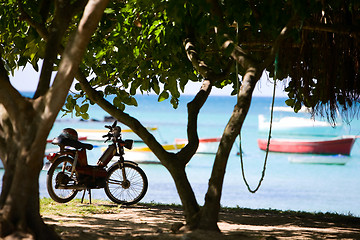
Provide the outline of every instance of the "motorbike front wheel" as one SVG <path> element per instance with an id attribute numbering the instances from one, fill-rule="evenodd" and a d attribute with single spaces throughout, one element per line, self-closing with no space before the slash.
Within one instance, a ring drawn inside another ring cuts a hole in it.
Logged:
<path id="1" fill-rule="evenodd" d="M 73 164 L 73 159 L 65 156 L 59 158 L 54 161 L 49 170 L 47 176 L 47 189 L 50 196 L 54 201 L 61 203 L 65 203 L 71 201 L 76 195 L 78 191 L 74 189 L 68 188 L 77 184 L 77 176 L 76 172 L 71 175 L 72 168 Z"/>
<path id="2" fill-rule="evenodd" d="M 114 165 L 108 170 L 108 174 L 105 188 L 105 192 L 109 199 L 118 204 L 130 205 L 134 204 L 138 202 L 143 198 L 147 191 L 148 185 L 148 181 L 146 176 L 143 170 L 139 167 L 128 163 L 124 163 L 124 168 L 125 178 L 123 172 L 118 163 Z"/>

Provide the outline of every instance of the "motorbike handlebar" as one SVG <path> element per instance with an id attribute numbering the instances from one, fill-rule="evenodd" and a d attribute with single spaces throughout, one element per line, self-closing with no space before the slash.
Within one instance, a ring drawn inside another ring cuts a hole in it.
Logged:
<path id="1" fill-rule="evenodd" d="M 109 133 L 107 134 L 102 136 L 102 138 L 108 138 L 104 141 L 105 143 L 110 140 L 112 135 Z"/>
<path id="2" fill-rule="evenodd" d="M 111 134 L 109 133 L 107 134 L 102 136 L 102 138 L 106 138 L 107 136 L 107 138 L 111 137 Z"/>
<path id="3" fill-rule="evenodd" d="M 104 127 L 109 129 L 109 132 L 105 135 L 101 136 L 104 138 L 108 138 L 104 141 L 106 142 L 110 140 L 110 139 L 112 139 L 110 138 L 115 136 L 116 138 L 120 136 L 121 130 L 121 128 L 120 127 L 116 127 L 117 123 L 117 121 L 113 121 L 115 122 L 111 125 L 113 126 L 105 125 L 106 126 Z"/>
<path id="4" fill-rule="evenodd" d="M 117 123 L 116 119 L 113 124 L 110 126 L 111 125 L 106 125 L 103 127 L 110 129 L 111 130 L 116 127 Z"/>

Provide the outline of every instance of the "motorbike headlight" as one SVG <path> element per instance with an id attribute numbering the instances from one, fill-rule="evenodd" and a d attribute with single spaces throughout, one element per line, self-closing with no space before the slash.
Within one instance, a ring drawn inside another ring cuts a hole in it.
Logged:
<path id="1" fill-rule="evenodd" d="M 124 147 L 130 150 L 131 150 L 133 146 L 133 142 L 135 141 L 128 139 L 127 138 L 124 142 L 124 144 L 125 142 Z"/>

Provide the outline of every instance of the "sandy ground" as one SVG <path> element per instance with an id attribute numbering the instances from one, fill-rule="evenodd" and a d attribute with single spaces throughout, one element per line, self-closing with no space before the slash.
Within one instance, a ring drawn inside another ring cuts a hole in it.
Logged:
<path id="1" fill-rule="evenodd" d="M 179 230 L 174 233 L 171 229 L 178 224 L 184 223 L 183 211 L 179 207 L 163 206 L 149 206 L 137 205 L 130 207 L 110 207 L 109 213 L 74 214 L 60 213 L 42 216 L 46 223 L 53 226 L 60 236 L 64 239 L 85 239 L 90 240 L 94 239 L 101 240 L 109 239 L 138 240 L 168 240 L 179 239 L 183 240 L 228 239 L 232 240 L 239 239 L 264 239 L 268 240 L 281 239 L 360 239 L 360 218 L 356 218 L 347 216 L 317 215 L 305 213 L 279 212 L 272 211 L 239 209 L 223 210 L 220 214 L 219 226 L 222 233 L 207 232 L 201 231 L 187 232 Z"/>

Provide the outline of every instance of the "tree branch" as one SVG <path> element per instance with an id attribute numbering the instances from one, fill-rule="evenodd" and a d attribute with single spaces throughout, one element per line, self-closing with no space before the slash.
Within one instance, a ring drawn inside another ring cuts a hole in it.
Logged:
<path id="1" fill-rule="evenodd" d="M 356 26 L 353 25 L 349 26 L 350 25 L 347 26 L 343 24 L 337 24 L 339 25 L 334 24 L 330 25 L 332 24 L 306 24 L 302 26 L 301 29 L 305 30 L 322 32 L 326 32 L 338 34 L 355 35 L 359 35 L 360 33 L 360 28 Z"/>
<path id="2" fill-rule="evenodd" d="M 138 135 L 157 157 L 165 167 L 169 166 L 169 160 L 173 158 L 169 157 L 172 153 L 167 152 L 155 138 L 137 119 L 122 111 L 118 109 L 104 98 L 95 90 L 91 86 L 84 75 L 82 74 L 79 68 L 76 74 L 76 78 L 80 83 L 82 88 L 90 99 L 95 102 L 103 109 L 112 116 L 116 118 L 120 122 L 127 126 L 134 131 L 134 133 Z"/>
<path id="3" fill-rule="evenodd" d="M 184 47 L 188 58 L 194 67 L 205 79 L 209 79 L 208 77 L 211 75 L 212 71 L 203 61 L 199 59 L 197 51 L 196 51 L 194 46 L 190 39 L 191 38 L 188 38 L 184 40 Z"/>
<path id="4" fill-rule="evenodd" d="M 223 80 L 224 78 L 228 76 L 230 67 L 226 69 L 228 70 L 221 73 L 215 73 L 204 61 L 199 58 L 198 53 L 195 48 L 195 47 L 190 38 L 186 38 L 183 44 L 188 58 L 192 64 L 194 68 L 198 71 L 203 78 L 208 80 L 212 82 L 212 84 L 217 81 L 219 80 Z"/>
<path id="5" fill-rule="evenodd" d="M 212 88 L 212 84 L 210 80 L 204 80 L 200 90 L 196 95 L 192 101 L 187 104 L 188 112 L 188 121 L 187 130 L 188 142 L 186 146 L 180 150 L 177 154 L 179 158 L 185 161 L 185 165 L 189 162 L 198 149 L 199 143 L 199 139 L 198 135 L 197 126 L 198 115 L 202 107 L 206 101 L 210 93 Z"/>
<path id="6" fill-rule="evenodd" d="M 24 20 L 32 27 L 33 27 L 44 40 L 47 40 L 48 34 L 48 32 L 44 24 L 34 21 L 26 12 L 23 8 L 23 5 L 21 0 L 18 0 L 18 4 L 20 12 L 20 20 Z"/>
<path id="7" fill-rule="evenodd" d="M 64 1 L 56 1 L 54 19 L 50 27 L 50 31 L 47 37 L 47 42 L 43 64 L 36 92 L 35 93 L 34 98 L 44 95 L 50 87 L 50 83 L 51 77 L 53 70 L 53 66 L 60 48 L 61 48 L 61 42 L 68 26 L 74 13 L 73 9 L 69 9 L 70 0 L 66 0 Z"/>
<path id="8" fill-rule="evenodd" d="M 24 103 L 24 99 L 21 95 L 11 84 L 9 79 L 8 74 L 4 66 L 4 64 L 0 55 L 0 102 L 4 107 L 8 114 L 11 119 L 16 119 L 17 115 L 19 112 L 19 107 L 23 105 Z"/>
<path id="9" fill-rule="evenodd" d="M 73 37 L 69 42 L 65 49 L 60 63 L 58 72 L 55 78 L 52 86 L 46 95 L 47 103 L 47 110 L 43 113 L 48 115 L 47 118 L 53 118 L 54 121 L 59 110 L 63 105 L 75 75 L 81 62 L 87 46 L 93 33 L 96 29 L 109 0 L 90 0 L 86 6 L 84 12 L 77 29 Z"/>

